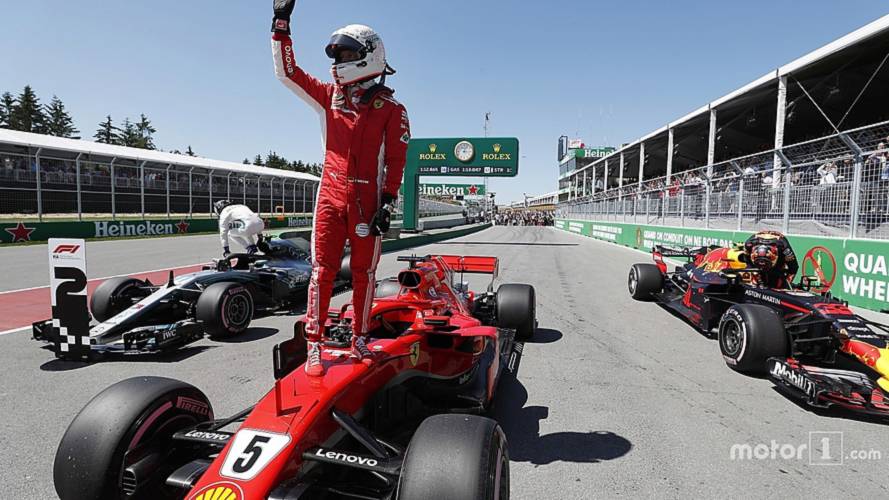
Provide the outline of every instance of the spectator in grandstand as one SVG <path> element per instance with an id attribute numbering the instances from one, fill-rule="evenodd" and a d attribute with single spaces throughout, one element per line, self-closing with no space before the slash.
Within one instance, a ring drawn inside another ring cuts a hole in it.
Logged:
<path id="1" fill-rule="evenodd" d="M 668 192 L 670 197 L 673 197 L 679 195 L 682 185 L 679 176 L 674 176 L 670 185 Z"/>
<path id="2" fill-rule="evenodd" d="M 820 176 L 819 185 L 832 184 L 837 184 L 837 168 L 835 162 L 829 162 L 824 164 L 817 169 L 817 172 Z"/>

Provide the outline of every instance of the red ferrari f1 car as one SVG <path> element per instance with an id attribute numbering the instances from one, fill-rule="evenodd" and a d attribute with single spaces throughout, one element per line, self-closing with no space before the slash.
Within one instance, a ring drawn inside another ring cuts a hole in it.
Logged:
<path id="1" fill-rule="evenodd" d="M 803 277 L 800 284 L 783 289 L 768 288 L 760 284 L 760 270 L 751 266 L 741 248 L 703 247 L 677 250 L 656 246 L 653 250 L 654 264 L 634 264 L 629 272 L 628 287 L 630 295 L 637 300 L 655 300 L 670 309 L 707 334 L 716 329 L 722 355 L 728 366 L 738 371 L 756 374 L 765 372 L 779 389 L 817 408 L 839 407 L 889 418 L 889 326 L 871 321 L 853 313 L 844 302 L 824 291 L 815 277 Z M 669 273 L 664 258 L 684 259 L 688 262 Z"/>
<path id="2" fill-rule="evenodd" d="M 398 258 L 409 264 L 395 279 L 380 281 L 371 313 L 371 347 L 376 359 L 368 366 L 349 357 L 348 343 L 351 305 L 330 312 L 322 358 L 326 369 L 323 377 L 308 377 L 302 368 L 306 358 L 303 322 L 297 322 L 294 337 L 274 348 L 274 387 L 252 407 L 225 419 L 215 418 L 210 402 L 200 390 L 186 383 L 166 378 L 142 377 L 124 380 L 100 392 L 73 420 L 60 443 L 54 463 L 54 485 L 61 499 L 176 498 L 208 500 L 352 498 L 369 499 L 506 499 L 509 494 L 509 464 L 507 442 L 498 422 L 481 416 L 491 404 L 501 374 L 514 366 L 522 349 L 519 340 L 530 338 L 536 329 L 534 287 L 507 283 L 492 291 L 499 264 L 495 257 L 430 256 Z M 461 273 L 492 274 L 487 292 L 470 292 Z"/>

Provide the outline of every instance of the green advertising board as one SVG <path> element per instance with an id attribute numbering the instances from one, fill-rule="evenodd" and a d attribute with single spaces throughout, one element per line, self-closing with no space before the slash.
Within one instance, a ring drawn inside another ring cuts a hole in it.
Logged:
<path id="1" fill-rule="evenodd" d="M 218 221 L 214 219 L 183 219 L 117 220 L 54 222 L 38 222 L 22 221 L 10 223 L 0 223 L 0 244 L 34 241 L 45 241 L 51 238 L 108 238 L 166 236 L 214 232 L 218 231 Z M 311 217 L 272 217 L 264 219 L 266 228 L 310 227 L 312 221 Z"/>
<path id="2" fill-rule="evenodd" d="M 575 157 L 579 159 L 596 158 L 603 158 L 615 152 L 617 150 L 612 147 L 601 147 L 597 148 L 584 148 L 574 149 Z"/>
<path id="3" fill-rule="evenodd" d="M 824 290 L 830 290 L 833 295 L 847 301 L 852 305 L 879 311 L 889 308 L 889 241 L 867 240 L 787 235 L 801 264 L 800 276 L 818 276 Z M 645 251 L 658 244 L 672 247 L 687 247 L 712 245 L 727 246 L 744 241 L 750 236 L 750 232 L 669 227 L 624 223 L 561 219 L 555 222 L 556 227 L 563 230 Z"/>
<path id="4" fill-rule="evenodd" d="M 486 192 L 484 184 L 458 184 L 442 183 L 440 184 L 420 183 L 418 189 L 420 196 L 484 196 Z M 400 195 L 405 194 L 403 185 L 400 189 Z"/>
<path id="5" fill-rule="evenodd" d="M 513 177 L 518 174 L 519 156 L 519 142 L 517 138 L 500 137 L 496 138 L 412 138 L 409 143 L 404 174 L 404 229 L 409 231 L 417 229 L 419 196 L 419 176 L 468 176 L 491 177 Z"/>

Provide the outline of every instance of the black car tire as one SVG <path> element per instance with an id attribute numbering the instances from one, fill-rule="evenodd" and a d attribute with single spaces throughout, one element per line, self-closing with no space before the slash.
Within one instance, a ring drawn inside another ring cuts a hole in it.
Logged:
<path id="1" fill-rule="evenodd" d="M 53 478 L 55 489 L 61 500 L 95 499 L 99 500 L 124 498 L 125 492 L 123 486 L 126 452 L 137 447 L 147 446 L 165 452 L 171 449 L 171 435 L 182 429 L 213 418 L 212 408 L 206 396 L 198 389 L 181 381 L 159 377 L 138 377 L 124 380 L 108 387 L 93 398 L 77 415 L 68 427 L 58 447 L 53 464 Z M 139 490 L 142 494 L 163 488 L 162 484 L 141 484 Z M 173 469 L 182 463 L 168 463 L 162 456 L 158 466 Z"/>
<path id="2" fill-rule="evenodd" d="M 231 337 L 246 331 L 253 317 L 254 309 L 254 302 L 251 293 L 243 284 L 227 282 L 211 284 L 200 296 L 196 305 L 196 319 L 201 323 L 204 330 L 211 338 L 218 339 Z"/>
<path id="3" fill-rule="evenodd" d="M 659 292 L 663 290 L 664 277 L 659 268 L 653 264 L 634 264 L 629 271 L 628 280 L 628 290 L 633 299 L 642 301 L 651 300 L 653 297 L 653 293 Z"/>
<path id="4" fill-rule="evenodd" d="M 343 280 L 350 283 L 352 279 L 352 275 L 350 263 L 351 256 L 350 253 L 346 253 L 341 260 L 341 264 L 340 269 L 338 273 L 338 278 Z"/>
<path id="5" fill-rule="evenodd" d="M 525 284 L 501 284 L 498 289 L 496 295 L 498 324 L 502 327 L 515 329 L 517 340 L 527 340 L 533 337 L 536 326 L 536 294 L 533 286 Z"/>
<path id="6" fill-rule="evenodd" d="M 721 353 L 727 365 L 737 371 L 750 374 L 763 374 L 767 368 L 767 360 L 772 357 L 786 357 L 788 352 L 788 340 L 782 319 L 775 310 L 765 305 L 753 304 L 737 304 L 730 307 L 723 315 L 719 324 L 718 337 Z"/>
<path id="7" fill-rule="evenodd" d="M 381 298 L 395 296 L 401 291 L 401 286 L 396 277 L 390 277 L 379 281 L 376 286 L 374 298 Z"/>
<path id="8" fill-rule="evenodd" d="M 496 421 L 485 417 L 460 414 L 443 414 L 429 417 L 423 421 L 412 438 L 406 451 L 396 496 L 397 500 L 507 500 L 509 496 L 509 461 L 507 439 Z"/>
<path id="9" fill-rule="evenodd" d="M 129 277 L 114 277 L 102 282 L 93 293 L 90 299 L 90 308 L 93 318 L 100 322 L 104 322 L 130 307 L 135 303 L 135 299 L 141 299 L 148 295 L 139 288 L 146 284 L 141 280 Z"/>

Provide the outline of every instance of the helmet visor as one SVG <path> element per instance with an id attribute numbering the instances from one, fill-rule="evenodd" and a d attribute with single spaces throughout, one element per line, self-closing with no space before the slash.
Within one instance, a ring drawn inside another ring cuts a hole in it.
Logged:
<path id="1" fill-rule="evenodd" d="M 365 47 L 352 37 L 342 34 L 334 34 L 326 48 L 326 53 L 329 58 L 333 59 L 340 64 L 339 57 L 340 52 L 344 50 L 350 50 L 359 53 L 363 58 L 365 54 Z"/>

